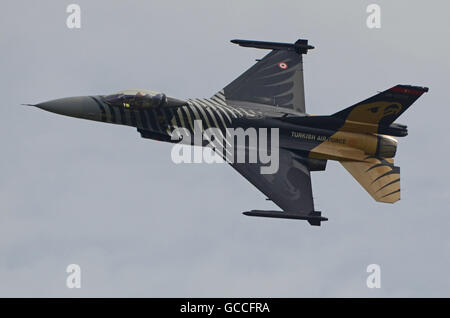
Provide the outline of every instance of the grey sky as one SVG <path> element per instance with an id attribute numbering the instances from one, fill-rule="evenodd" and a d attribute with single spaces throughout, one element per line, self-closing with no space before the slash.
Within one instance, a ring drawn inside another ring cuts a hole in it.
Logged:
<path id="1" fill-rule="evenodd" d="M 0 13 L 0 85 L 2 93 L 0 136 L 0 296 L 180 296 L 369 297 L 390 296 L 450 296 L 449 170 L 448 97 L 450 7 L 447 1 L 405 1 L 202 1 L 3 1 Z M 305 77 L 307 109 L 312 114 L 330 114 L 398 83 L 429 86 L 431 91 L 416 102 L 398 121 L 409 126 L 409 136 L 400 140 L 396 161 L 402 170 L 402 200 L 392 206 L 375 202 L 339 164 L 330 161 L 326 171 L 313 173 L 313 190 L 317 209 L 330 219 L 319 228 L 303 222 L 244 217 L 240 212 L 251 209 L 274 209 L 274 205 L 227 165 L 188 164 L 174 165 L 170 159 L 170 145 L 142 139 L 135 129 L 59 116 L 18 104 L 39 102 L 66 96 L 104 94 L 127 88 L 149 88 L 177 97 L 209 97 L 239 75 L 266 52 L 234 46 L 228 40 L 235 38 L 293 42 L 301 36 L 317 47 L 305 57 Z M 82 267 L 82 289 L 67 289 L 65 267 L 72 262 Z M 372 263 L 381 264 L 382 289 L 376 290 L 366 288 L 366 266 Z M 370 30 L 365 26 L 367 4 L 381 4 L 382 29 Z M 66 29 L 66 6 L 71 3 L 81 4 L 82 29 Z"/>

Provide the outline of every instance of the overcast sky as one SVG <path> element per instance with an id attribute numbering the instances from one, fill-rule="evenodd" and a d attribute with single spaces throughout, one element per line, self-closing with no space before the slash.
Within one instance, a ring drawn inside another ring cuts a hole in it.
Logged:
<path id="1" fill-rule="evenodd" d="M 0 296 L 74 297 L 91 296 L 201 297 L 205 296 L 342 297 L 450 296 L 450 252 L 449 118 L 450 26 L 448 1 L 258 1 L 76 1 L 81 7 L 81 30 L 66 28 L 66 7 L 72 1 L 5 1 L 0 12 L 0 84 L 2 96 L 0 111 Z M 241 211 L 277 208 L 227 164 L 173 164 L 170 157 L 171 145 L 140 138 L 136 129 L 60 116 L 19 104 L 35 103 L 66 96 L 105 94 L 128 88 L 147 88 L 178 97 L 209 97 L 247 69 L 265 51 L 238 47 L 228 42 L 234 38 L 292 42 L 303 37 L 316 47 L 304 59 L 307 112 L 328 115 L 397 84 L 429 86 L 431 91 L 419 99 L 398 121 L 409 126 L 409 137 L 400 139 L 396 160 L 402 171 L 402 200 L 393 205 L 375 202 L 338 162 L 329 162 L 326 171 L 311 174 L 316 208 L 330 219 L 320 227 L 311 227 L 307 222 L 244 217 Z M 80 264 L 82 272 L 82 289 L 66 288 L 67 264 Z M 372 263 L 381 265 L 381 289 L 366 288 L 366 267 Z M 381 5 L 381 29 L 368 29 L 366 8 L 371 2 Z"/>

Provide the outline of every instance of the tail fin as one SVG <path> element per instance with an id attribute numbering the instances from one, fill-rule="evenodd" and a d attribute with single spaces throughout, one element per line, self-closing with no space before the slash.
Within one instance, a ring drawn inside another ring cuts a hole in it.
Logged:
<path id="1" fill-rule="evenodd" d="M 397 85 L 389 89 L 332 115 L 332 117 L 344 120 L 350 123 L 387 127 L 390 125 L 418 99 L 423 93 L 428 92 L 428 88 L 426 87 L 411 86 L 407 85 Z"/>

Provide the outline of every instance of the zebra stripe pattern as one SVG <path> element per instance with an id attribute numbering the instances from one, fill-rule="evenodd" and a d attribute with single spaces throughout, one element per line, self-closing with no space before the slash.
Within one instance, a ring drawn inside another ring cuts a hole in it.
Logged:
<path id="1" fill-rule="evenodd" d="M 188 105 L 176 109 L 168 108 L 139 109 L 139 110 L 122 107 L 114 107 L 101 101 L 98 97 L 92 96 L 92 98 L 99 107 L 102 121 L 115 124 L 127 125 L 136 127 L 140 129 L 150 130 L 159 133 L 166 133 L 170 134 L 174 128 L 186 128 L 192 132 L 194 128 L 194 120 L 201 120 L 205 129 L 215 127 L 225 132 L 227 127 L 230 127 L 233 119 L 244 117 L 253 117 L 261 114 L 252 110 L 228 106 L 222 90 L 211 98 L 205 99 L 188 99 Z"/>

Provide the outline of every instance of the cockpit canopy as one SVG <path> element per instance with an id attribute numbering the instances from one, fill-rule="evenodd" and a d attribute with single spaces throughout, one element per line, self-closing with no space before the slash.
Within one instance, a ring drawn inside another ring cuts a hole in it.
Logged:
<path id="1" fill-rule="evenodd" d="M 108 95 L 104 97 L 105 102 L 112 106 L 129 108 L 134 109 L 156 108 L 161 107 L 178 107 L 183 106 L 188 104 L 185 101 L 169 97 L 162 93 L 152 91 L 148 90 L 125 90 L 112 95 Z"/>

